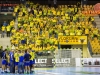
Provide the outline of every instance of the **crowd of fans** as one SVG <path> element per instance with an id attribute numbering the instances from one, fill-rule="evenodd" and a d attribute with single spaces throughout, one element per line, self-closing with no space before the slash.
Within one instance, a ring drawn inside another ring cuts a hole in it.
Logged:
<path id="1" fill-rule="evenodd" d="M 15 7 L 14 10 L 13 15 L 16 16 L 17 16 L 18 23 L 18 27 L 17 31 L 14 27 L 14 21 L 11 21 L 9 25 L 5 26 L 3 24 L 2 29 L 3 34 L 6 30 L 8 33 L 8 37 L 10 36 L 11 40 L 11 44 L 15 46 L 17 50 L 18 49 L 27 49 L 31 48 L 31 49 L 36 51 L 37 52 L 47 51 L 52 50 L 58 49 L 58 36 L 71 36 L 76 35 L 78 36 L 85 35 L 92 39 L 95 37 L 100 38 L 100 34 L 98 29 L 94 21 L 94 17 L 82 14 L 82 10 L 83 11 L 93 10 L 93 6 L 91 5 L 86 5 L 78 7 L 77 5 L 60 5 L 56 8 L 52 7 L 48 7 L 47 5 L 43 5 L 35 4 L 31 2 L 27 2 L 26 5 L 21 4 Z M 9 35 L 10 32 L 11 36 Z"/>

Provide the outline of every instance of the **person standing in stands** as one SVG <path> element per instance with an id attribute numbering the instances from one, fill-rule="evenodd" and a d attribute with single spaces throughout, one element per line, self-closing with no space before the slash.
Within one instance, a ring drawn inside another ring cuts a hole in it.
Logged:
<path id="1" fill-rule="evenodd" d="M 4 38 L 6 31 L 6 27 L 4 26 L 3 25 L 1 29 L 2 31 L 1 38 Z"/>
<path id="2" fill-rule="evenodd" d="M 7 31 L 7 37 L 10 37 L 11 26 L 9 25 L 6 27 Z"/>
<path id="3" fill-rule="evenodd" d="M 7 26 L 8 25 L 6 21 L 4 21 L 3 26 Z"/>
<path id="4" fill-rule="evenodd" d="M 57 7 L 57 0 L 53 0 L 54 6 L 56 9 Z"/>

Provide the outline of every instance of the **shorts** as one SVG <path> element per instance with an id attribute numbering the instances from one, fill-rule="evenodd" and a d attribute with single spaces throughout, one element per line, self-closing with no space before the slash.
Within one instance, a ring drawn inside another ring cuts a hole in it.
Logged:
<path id="1" fill-rule="evenodd" d="M 10 66 L 10 63 L 8 63 L 8 66 Z"/>
<path id="2" fill-rule="evenodd" d="M 24 64 L 24 66 L 30 66 L 30 61 L 25 61 Z"/>
<path id="3" fill-rule="evenodd" d="M 30 65 L 31 65 L 35 64 L 35 60 L 30 60 Z"/>
<path id="4" fill-rule="evenodd" d="M 18 66 L 18 62 L 15 62 L 15 66 Z"/>
<path id="5" fill-rule="evenodd" d="M 2 60 L 2 65 L 7 65 L 7 61 L 6 60 Z"/>
<path id="6" fill-rule="evenodd" d="M 10 66 L 10 62 L 7 62 L 6 65 L 9 66 Z"/>

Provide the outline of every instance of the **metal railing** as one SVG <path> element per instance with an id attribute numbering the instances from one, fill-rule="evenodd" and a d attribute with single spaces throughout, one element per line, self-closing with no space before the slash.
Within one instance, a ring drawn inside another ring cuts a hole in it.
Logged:
<path id="1" fill-rule="evenodd" d="M 88 49 L 90 53 L 91 57 L 93 54 L 92 55 L 93 51 L 92 53 L 92 48 L 89 40 L 88 43 Z"/>

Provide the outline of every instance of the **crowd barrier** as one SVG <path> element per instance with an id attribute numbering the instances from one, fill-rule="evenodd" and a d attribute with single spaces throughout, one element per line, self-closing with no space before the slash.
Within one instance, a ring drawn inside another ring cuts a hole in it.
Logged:
<path id="1" fill-rule="evenodd" d="M 48 68 L 53 67 L 51 68 L 56 67 L 100 67 L 100 58 L 60 58 L 56 59 L 52 58 L 48 58 L 46 59 L 35 59 L 35 67 L 38 68 Z M 0 59 L 0 68 L 2 66 L 1 63 L 2 59 Z"/>

